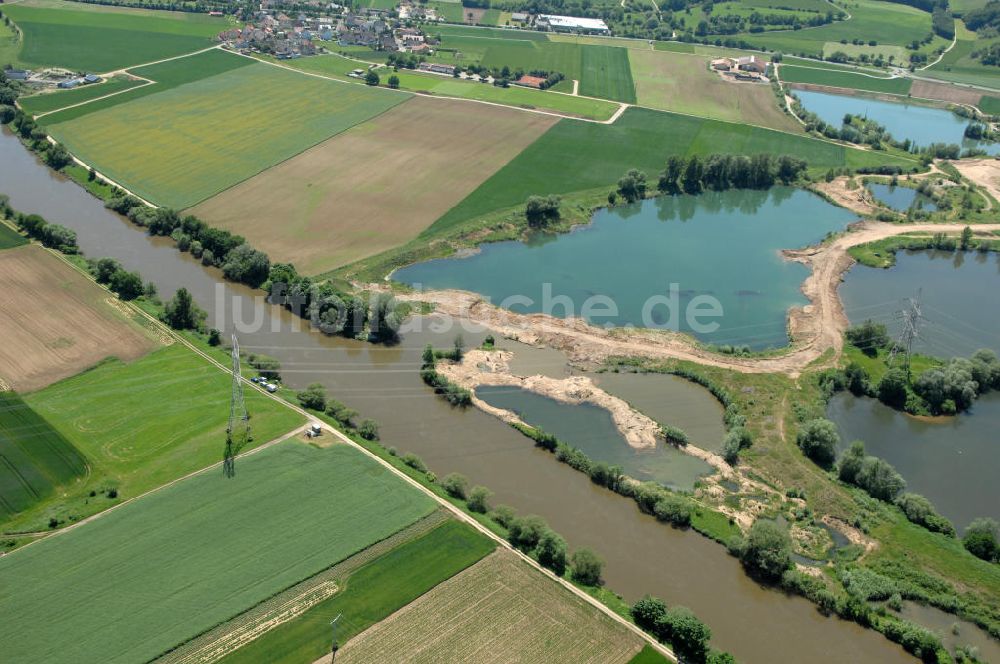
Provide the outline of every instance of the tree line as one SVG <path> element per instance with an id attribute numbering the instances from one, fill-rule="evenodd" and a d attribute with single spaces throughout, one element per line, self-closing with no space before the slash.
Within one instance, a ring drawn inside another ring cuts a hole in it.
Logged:
<path id="1" fill-rule="evenodd" d="M 37 240 L 47 247 L 52 248 L 66 254 L 79 254 L 76 231 L 58 224 L 50 223 L 38 214 L 25 214 L 15 211 L 10 207 L 8 196 L 0 196 L 0 211 L 5 216 L 13 219 L 18 228 L 29 237 Z"/>

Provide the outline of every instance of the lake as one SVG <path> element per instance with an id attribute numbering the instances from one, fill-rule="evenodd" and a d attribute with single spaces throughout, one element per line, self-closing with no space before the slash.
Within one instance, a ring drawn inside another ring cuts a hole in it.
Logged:
<path id="1" fill-rule="evenodd" d="M 915 206 L 926 211 L 937 211 L 937 206 L 930 197 L 917 191 L 913 188 L 877 183 L 869 183 L 865 186 L 871 192 L 875 199 L 884 203 L 894 210 L 906 211 Z"/>
<path id="2" fill-rule="evenodd" d="M 829 232 L 842 230 L 855 215 L 803 190 L 779 186 L 767 191 L 732 191 L 661 197 L 597 212 L 590 224 L 561 235 L 535 235 L 527 240 L 486 244 L 472 256 L 434 260 L 401 268 L 392 277 L 415 288 L 468 290 L 485 295 L 495 304 L 517 312 L 546 313 L 557 317 L 580 316 L 597 325 L 641 327 L 680 330 L 709 343 L 741 345 L 762 349 L 787 345 L 786 317 L 789 307 L 808 303 L 799 288 L 808 271 L 805 266 L 783 260 L 778 250 L 806 246 L 822 240 Z"/>
<path id="3" fill-rule="evenodd" d="M 881 101 L 861 96 L 851 96 L 804 90 L 794 90 L 795 94 L 807 110 L 814 113 L 827 123 L 840 128 L 846 114 L 865 117 L 885 127 L 896 141 L 910 139 L 916 146 L 925 147 L 932 143 L 958 144 L 965 148 L 977 148 L 985 150 L 990 154 L 1000 153 L 1000 144 L 971 141 L 964 138 L 964 132 L 970 120 L 958 116 L 948 110 L 900 102 Z"/>
<path id="4" fill-rule="evenodd" d="M 622 467 L 626 474 L 641 481 L 654 481 L 676 490 L 691 491 L 699 477 L 712 473 L 713 469 L 708 463 L 661 442 L 652 450 L 637 450 L 631 447 L 617 429 L 610 412 L 593 404 L 570 405 L 515 386 L 481 386 L 475 389 L 476 396 L 492 406 L 516 413 L 525 423 L 538 427 L 587 454 L 592 460 Z"/>

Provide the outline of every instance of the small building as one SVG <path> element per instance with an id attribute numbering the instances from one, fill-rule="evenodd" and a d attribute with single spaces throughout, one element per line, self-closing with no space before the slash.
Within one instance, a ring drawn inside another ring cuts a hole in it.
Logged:
<path id="1" fill-rule="evenodd" d="M 719 58 L 711 61 L 711 66 L 713 70 L 720 71 L 730 71 L 733 66 L 733 61 L 729 58 Z"/>
<path id="2" fill-rule="evenodd" d="M 529 14 L 521 12 L 512 12 L 510 19 L 511 23 L 527 24 L 529 20 Z"/>
<path id="3" fill-rule="evenodd" d="M 87 74 L 84 78 L 84 84 L 91 84 L 100 82 L 103 79 L 99 76 L 94 74 Z"/>
<path id="4" fill-rule="evenodd" d="M 610 31 L 606 23 L 600 19 L 541 14 L 536 17 L 536 27 L 557 32 L 576 32 L 586 34 L 595 34 L 608 35 Z"/>
<path id="5" fill-rule="evenodd" d="M 763 73 L 766 71 L 768 63 L 754 55 L 737 58 L 735 62 L 737 69 L 741 71 Z"/>
<path id="6" fill-rule="evenodd" d="M 418 70 L 439 74 L 454 75 L 455 71 L 455 67 L 451 65 L 425 62 L 418 65 Z"/>
<path id="7" fill-rule="evenodd" d="M 523 75 L 513 83 L 520 86 L 541 89 L 543 84 L 545 84 L 546 80 L 545 78 L 527 75 Z"/>

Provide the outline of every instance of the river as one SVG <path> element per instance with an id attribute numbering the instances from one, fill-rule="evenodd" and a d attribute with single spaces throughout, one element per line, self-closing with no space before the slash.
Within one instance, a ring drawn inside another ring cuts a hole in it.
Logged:
<path id="1" fill-rule="evenodd" d="M 460 471 L 474 484 L 485 484 L 495 492 L 494 504 L 507 503 L 523 514 L 538 513 L 575 548 L 591 546 L 606 560 L 604 576 L 609 586 L 632 602 L 647 592 L 662 597 L 669 603 L 689 606 L 713 629 L 713 646 L 730 651 L 745 663 L 800 662 L 913 662 L 903 650 L 876 633 L 839 619 L 823 617 L 805 600 L 760 587 L 748 577 L 721 546 L 696 534 L 666 527 L 638 511 L 633 502 L 594 485 L 588 478 L 535 448 L 529 440 L 495 418 L 475 409 L 457 410 L 435 396 L 418 379 L 423 345 L 449 346 L 455 330 L 411 332 L 394 348 L 320 335 L 279 307 L 269 306 L 254 291 L 222 281 L 219 273 L 176 251 L 169 240 L 152 239 L 72 183 L 50 172 L 5 131 L 0 138 L 0 190 L 10 195 L 13 207 L 38 214 L 78 231 L 80 248 L 90 257 L 112 256 L 156 283 L 164 297 L 185 286 L 209 313 L 208 323 L 225 332 L 238 331 L 242 348 L 279 358 L 286 383 L 295 388 L 317 381 L 327 386 L 331 395 L 380 422 L 383 444 L 419 454 L 438 475 Z M 469 346 L 483 336 L 464 333 Z"/>

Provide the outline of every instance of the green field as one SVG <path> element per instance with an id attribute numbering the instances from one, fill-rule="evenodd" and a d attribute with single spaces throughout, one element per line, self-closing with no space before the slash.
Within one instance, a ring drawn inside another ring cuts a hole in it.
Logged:
<path id="1" fill-rule="evenodd" d="M 174 56 L 210 47 L 213 37 L 229 25 L 224 19 L 210 17 L 205 14 L 178 12 L 156 12 L 148 10 L 125 10 L 60 2 L 56 0 L 30 0 L 24 3 L 3 5 L 2 11 L 14 21 L 23 32 L 24 39 L 19 56 L 20 63 L 39 66 L 60 66 L 76 70 L 105 72 Z"/>
<path id="2" fill-rule="evenodd" d="M 956 21 L 956 43 L 933 67 L 920 71 L 923 75 L 948 81 L 986 87 L 1000 89 L 1000 67 L 984 65 L 977 59 L 972 57 L 973 52 L 979 51 L 1000 40 L 996 38 L 980 39 L 977 34 L 967 29 L 962 21 Z"/>
<path id="3" fill-rule="evenodd" d="M 0 223 L 0 250 L 21 246 L 28 243 L 28 240 L 5 224 Z"/>
<path id="4" fill-rule="evenodd" d="M 69 106 L 90 101 L 103 96 L 119 93 L 146 84 L 145 81 L 130 78 L 126 76 L 115 76 L 102 83 L 90 85 L 70 90 L 34 95 L 23 97 L 18 100 L 23 110 L 34 115 L 46 113 Z"/>
<path id="5" fill-rule="evenodd" d="M 779 71 L 781 80 L 788 83 L 799 83 L 821 85 L 901 95 L 907 95 L 912 85 L 912 80 L 907 78 L 884 78 L 852 72 L 782 64 Z"/>
<path id="6" fill-rule="evenodd" d="M 175 59 L 159 64 L 130 69 L 130 73 L 155 81 L 155 85 L 143 86 L 115 96 L 98 100 L 69 109 L 52 113 L 41 118 L 39 122 L 46 125 L 67 122 L 95 112 L 107 109 L 229 71 L 254 64 L 253 60 L 219 50 L 214 50 L 187 57 Z"/>
<path id="7" fill-rule="evenodd" d="M 618 47 L 602 46 L 582 46 L 582 75 L 579 92 L 580 95 L 604 98 L 631 103 L 636 101 L 635 88 L 632 78 L 627 49 Z"/>
<path id="8" fill-rule="evenodd" d="M 116 486 L 120 499 L 127 499 L 221 460 L 230 396 L 230 376 L 178 343 L 127 364 L 111 359 L 88 371 L 24 396 L 28 405 L 86 458 L 90 471 L 85 479 L 66 488 L 56 505 L 45 504 L 18 519 L 43 528 L 51 515 L 63 520 L 87 515 L 110 505 L 107 499 L 89 500 L 88 491 Z M 265 443 L 301 425 L 303 417 L 252 389 L 246 391 L 246 402 L 252 417 L 254 445 Z M 40 435 L 48 430 L 39 424 Z"/>
<path id="9" fill-rule="evenodd" d="M 436 504 L 357 450 L 341 444 L 322 449 L 291 440 L 238 461 L 235 479 L 225 479 L 220 472 L 203 473 L 113 511 L 87 525 L 44 540 L 0 558 L 0 612 L 5 616 L 0 645 L 5 661 L 90 662 L 144 662 L 397 531 L 432 511 Z"/>
<path id="10" fill-rule="evenodd" d="M 613 126 L 563 120 L 555 126 L 424 232 L 425 237 L 447 230 L 460 223 L 493 211 L 521 204 L 531 194 L 562 194 L 613 185 L 629 168 L 638 168 L 646 172 L 653 182 L 670 154 L 707 154 L 715 152 L 791 154 L 807 160 L 813 169 L 893 162 L 894 158 L 801 136 L 734 123 L 728 123 L 631 107 Z M 916 163 L 898 161 L 908 165 Z"/>
<path id="11" fill-rule="evenodd" d="M 737 36 L 748 43 L 789 54 L 822 56 L 827 43 L 836 42 L 836 50 L 847 50 L 852 40 L 875 41 L 881 46 L 905 46 L 914 40 L 921 41 L 931 32 L 931 18 L 929 13 L 908 6 L 877 0 L 857 0 L 850 4 L 851 19 L 823 26 L 798 30 L 754 34 L 746 33 Z M 946 43 L 943 39 L 937 38 L 928 46 L 921 47 L 921 52 L 926 52 L 935 47 Z M 841 39 L 847 39 L 848 45 L 839 44 Z M 870 53 L 878 47 L 866 47 Z"/>
<path id="12" fill-rule="evenodd" d="M 50 494 L 55 488 L 87 473 L 86 461 L 72 444 L 25 403 L 20 396 L 12 392 L 0 391 L 0 519 L 24 510 Z"/>
<path id="13" fill-rule="evenodd" d="M 1000 97 L 984 95 L 980 100 L 978 106 L 984 113 L 996 115 L 996 114 L 1000 114 Z"/>
<path id="14" fill-rule="evenodd" d="M 603 120 L 610 118 L 619 106 L 612 102 L 558 94 L 516 86 L 506 88 L 433 74 L 428 74 L 402 69 L 395 72 L 379 70 L 383 86 L 387 83 L 389 76 L 394 75 L 400 79 L 400 89 L 443 96 L 494 102 L 515 107 L 547 110 L 590 119 Z M 288 65 L 300 70 L 323 74 L 357 84 L 357 80 L 345 76 L 357 63 L 333 55 L 288 61 Z"/>
<path id="15" fill-rule="evenodd" d="M 347 85 L 297 74 L 259 63 L 233 70 L 72 120 L 49 125 L 49 132 L 78 157 L 149 201 L 175 208 L 187 208 L 310 147 L 406 100 L 408 95 L 356 85 Z M 148 158 L 135 159 L 138 153 Z"/>
<path id="16" fill-rule="evenodd" d="M 314 661 L 329 652 L 330 642 L 329 622 L 339 614 L 343 616 L 338 624 L 338 639 L 341 645 L 363 630 L 385 618 L 442 582 L 479 560 L 495 549 L 495 543 L 467 526 L 454 521 L 447 521 L 430 532 L 391 551 L 353 573 L 347 580 L 345 589 L 311 609 L 303 615 L 283 624 L 220 661 L 228 664 L 268 662 L 272 664 L 292 664 Z"/>
<path id="17" fill-rule="evenodd" d="M 560 90 L 572 90 L 572 80 L 580 80 L 580 94 L 628 102 L 635 102 L 635 93 L 631 78 L 626 49 L 615 46 L 597 45 L 567 41 L 549 41 L 543 33 L 492 29 L 466 28 L 441 30 L 442 42 L 437 54 L 431 59 L 457 65 L 478 63 L 490 67 L 520 69 L 524 71 L 539 70 L 562 73 L 567 78 Z"/>

